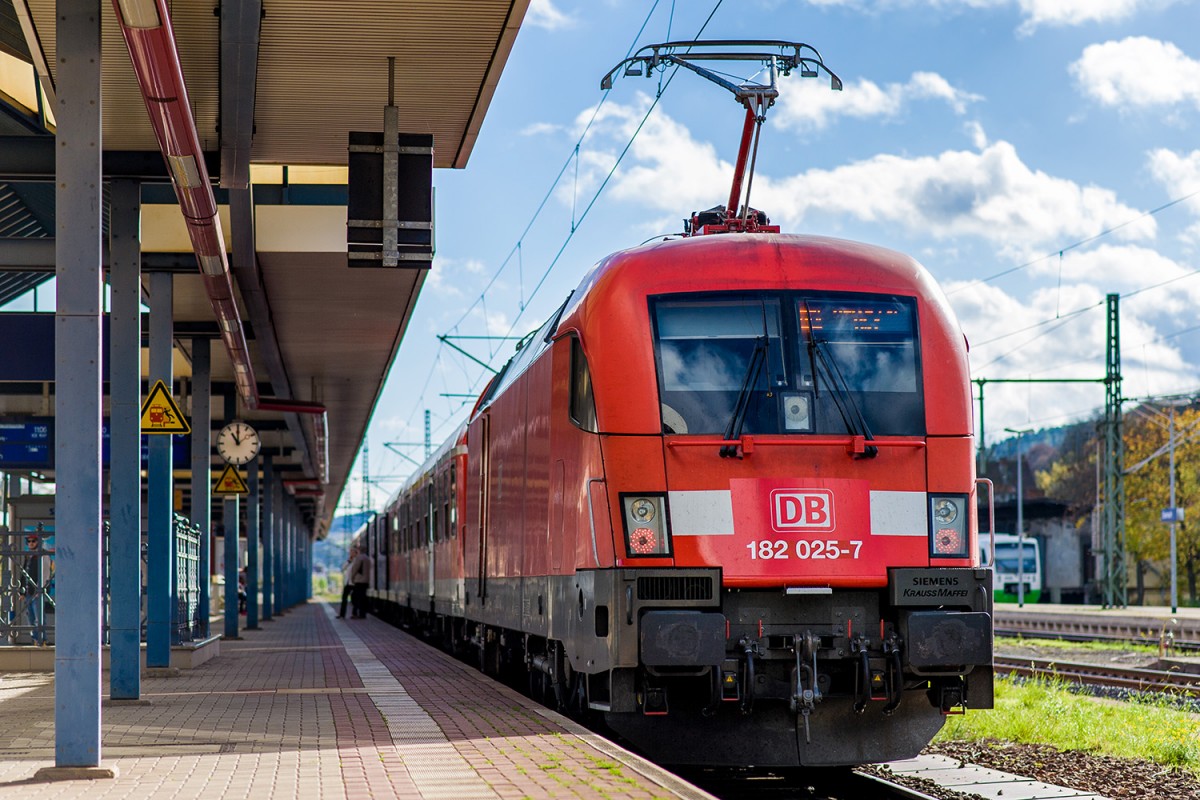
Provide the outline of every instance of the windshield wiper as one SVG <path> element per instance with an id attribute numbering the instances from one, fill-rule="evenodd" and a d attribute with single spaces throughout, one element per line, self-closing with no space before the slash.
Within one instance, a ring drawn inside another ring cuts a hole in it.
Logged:
<path id="1" fill-rule="evenodd" d="M 817 368 L 818 364 L 822 367 L 827 386 L 831 389 L 831 396 L 847 430 L 853 436 L 863 436 L 868 442 L 874 438 L 868 424 L 835 360 L 827 352 L 825 341 L 818 338 L 812 328 L 811 322 L 812 317 L 806 301 L 805 306 L 807 325 L 801 324 L 801 330 L 806 335 L 808 355 L 813 376 L 814 399 L 819 399 L 820 376 Z M 855 454 L 855 458 L 875 458 L 878 454 L 878 447 L 869 444 L 861 454 Z"/>
<path id="2" fill-rule="evenodd" d="M 733 413 L 723 435 L 724 441 L 732 441 L 740 439 L 752 393 L 767 359 L 768 347 L 768 338 L 765 334 L 755 339 L 755 346 L 750 358 L 746 374 L 735 404 Z M 738 446 L 734 444 L 721 445 L 719 455 L 724 458 L 739 457 Z"/>

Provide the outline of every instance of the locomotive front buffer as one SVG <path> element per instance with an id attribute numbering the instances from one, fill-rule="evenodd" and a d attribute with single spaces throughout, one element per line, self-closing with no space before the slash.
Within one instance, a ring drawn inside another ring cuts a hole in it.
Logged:
<path id="1" fill-rule="evenodd" d="M 878 710 L 877 725 L 902 729 L 928 714 L 919 709 L 929 703 L 944 716 L 992 706 L 992 577 L 990 568 L 890 568 L 885 590 L 797 587 L 785 590 L 725 589 L 721 610 L 640 608 L 639 645 L 643 669 L 636 706 L 643 716 L 662 716 L 702 701 L 701 716 L 745 718 L 754 715 L 777 715 L 784 707 L 793 717 L 799 747 L 822 751 L 821 736 L 844 742 L 843 726 Z M 820 762 L 821 756 L 810 753 L 802 762 Z M 707 684 L 708 695 L 702 699 L 699 684 Z"/>

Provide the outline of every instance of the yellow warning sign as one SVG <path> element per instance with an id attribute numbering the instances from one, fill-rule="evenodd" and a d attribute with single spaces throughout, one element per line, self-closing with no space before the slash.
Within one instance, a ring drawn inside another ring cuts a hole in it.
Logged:
<path id="1" fill-rule="evenodd" d="M 190 426 L 161 379 L 156 381 L 141 409 L 141 432 L 145 434 L 190 434 Z"/>
<path id="2" fill-rule="evenodd" d="M 245 481 L 234 465 L 228 463 L 214 486 L 213 493 L 219 495 L 241 495 L 248 494 L 249 490 Z"/>

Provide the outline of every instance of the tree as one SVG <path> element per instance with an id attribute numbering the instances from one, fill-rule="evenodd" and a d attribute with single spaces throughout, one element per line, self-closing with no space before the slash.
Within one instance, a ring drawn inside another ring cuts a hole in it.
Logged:
<path id="1" fill-rule="evenodd" d="M 1035 478 L 1038 487 L 1046 496 L 1068 504 L 1067 517 L 1072 520 L 1077 528 L 1082 526 L 1088 519 L 1096 503 L 1096 470 L 1097 444 L 1096 421 L 1092 420 L 1074 425 L 1067 429 L 1055 458 L 1039 465 Z"/>
<path id="2" fill-rule="evenodd" d="M 1161 521 L 1160 511 L 1170 506 L 1169 443 L 1169 411 L 1147 403 L 1125 416 L 1126 480 L 1126 547 L 1129 560 L 1151 560 L 1169 562 L 1169 526 Z M 1197 604 L 1200 561 L 1200 524 L 1196 517 L 1200 513 L 1200 407 L 1175 407 L 1175 472 L 1176 506 L 1191 510 L 1192 516 L 1176 526 L 1177 556 L 1186 578 L 1190 603 Z"/>

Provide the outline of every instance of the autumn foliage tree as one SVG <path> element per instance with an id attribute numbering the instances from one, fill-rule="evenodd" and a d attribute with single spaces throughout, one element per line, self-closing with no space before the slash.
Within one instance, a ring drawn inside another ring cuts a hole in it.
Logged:
<path id="1" fill-rule="evenodd" d="M 1171 409 L 1146 404 L 1125 415 L 1124 432 L 1126 455 L 1126 543 L 1128 564 L 1146 560 L 1169 564 L 1169 525 L 1161 521 L 1161 510 L 1170 507 L 1169 436 Z M 1197 604 L 1200 561 L 1200 418 L 1200 407 L 1176 407 L 1174 411 L 1175 443 L 1175 478 L 1176 506 L 1188 511 L 1184 521 L 1176 525 L 1177 556 L 1180 574 L 1185 577 L 1190 603 Z"/>

